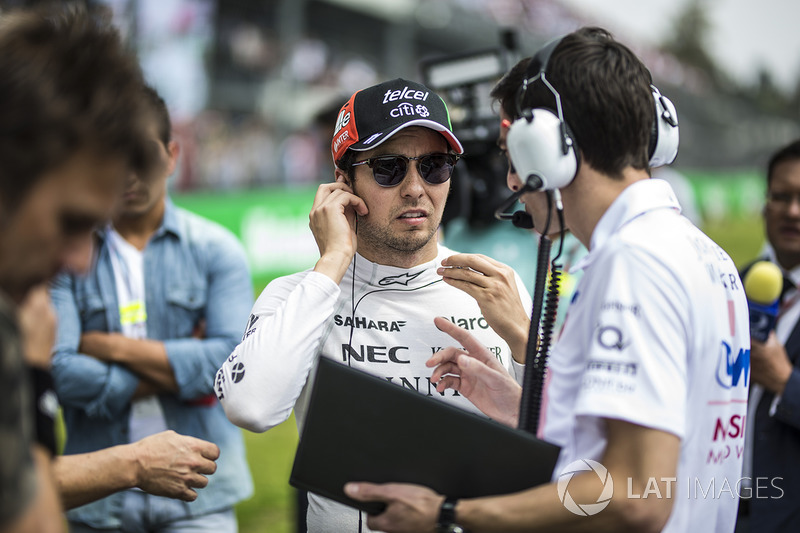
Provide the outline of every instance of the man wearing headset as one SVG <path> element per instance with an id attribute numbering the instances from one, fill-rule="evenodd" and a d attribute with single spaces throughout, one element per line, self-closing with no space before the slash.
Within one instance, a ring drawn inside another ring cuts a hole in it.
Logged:
<path id="1" fill-rule="evenodd" d="M 749 362 L 748 308 L 736 268 L 727 254 L 680 214 L 680 208 L 668 183 L 648 176 L 661 154 L 677 151 L 663 144 L 661 121 L 676 124 L 674 109 L 650 84 L 650 73 L 633 53 L 600 28 L 583 28 L 550 45 L 507 75 L 518 80 L 513 91 L 499 96 L 505 113 L 521 117 L 509 125 L 506 142 L 519 179 L 509 179 L 511 190 L 546 189 L 557 205 L 560 193 L 566 225 L 590 251 L 581 263 L 584 272 L 567 315 L 563 331 L 551 354 L 541 437 L 563 447 L 551 483 L 514 494 L 454 501 L 423 487 L 404 484 L 351 483 L 346 486 L 347 495 L 360 500 L 382 500 L 389 505 L 384 513 L 369 518 L 369 526 L 385 531 L 613 531 L 732 531 L 735 524 L 742 443 L 733 429 L 745 416 Z M 519 413 L 520 386 L 505 377 L 467 333 L 442 323 L 464 349 L 449 348 L 434 355 L 429 364 L 438 365 L 431 379 L 441 379 L 439 387 L 457 389 L 490 416 L 515 426 Z M 522 197 L 538 226 L 548 213 L 542 192 Z M 649 147 L 655 119 L 659 138 Z"/>
<path id="2" fill-rule="evenodd" d="M 310 226 L 320 250 L 320 259 L 311 270 L 280 278 L 269 284 L 255 304 L 242 341 L 217 373 L 216 392 L 230 420 L 243 427 L 260 433 L 284 421 L 295 408 L 298 424 L 302 426 L 310 388 L 309 377 L 320 355 L 386 378 L 393 383 L 468 409 L 477 410 L 456 391 L 437 391 L 429 379 L 431 371 L 425 364 L 430 355 L 453 341 L 432 323 L 440 315 L 470 330 L 508 376 L 520 368 L 523 359 L 529 322 L 530 296 L 515 271 L 484 256 L 457 254 L 438 244 L 437 233 L 450 187 L 449 181 L 462 147 L 452 131 L 445 101 L 425 86 L 397 78 L 356 92 L 339 112 L 332 144 L 336 181 L 319 186 L 310 214 Z M 357 511 L 309 493 L 308 531 L 368 531 L 361 514 Z M 347 405 L 342 405 L 342 417 L 348 417 Z"/>

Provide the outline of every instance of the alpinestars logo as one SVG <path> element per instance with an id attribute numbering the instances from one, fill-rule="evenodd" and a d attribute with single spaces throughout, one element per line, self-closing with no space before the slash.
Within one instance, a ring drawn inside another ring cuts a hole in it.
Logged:
<path id="1" fill-rule="evenodd" d="M 379 280 L 378 284 L 381 286 L 386 286 L 394 284 L 398 284 L 402 285 L 407 286 L 409 282 L 415 279 L 422 274 L 424 270 L 414 274 L 402 273 L 404 274 L 393 276 L 388 276 Z"/>

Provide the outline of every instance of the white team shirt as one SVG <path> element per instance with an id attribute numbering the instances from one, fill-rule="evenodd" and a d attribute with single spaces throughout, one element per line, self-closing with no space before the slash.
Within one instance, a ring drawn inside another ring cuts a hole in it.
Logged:
<path id="1" fill-rule="evenodd" d="M 474 299 L 462 291 L 446 284 L 436 272 L 442 260 L 456 253 L 440 245 L 436 260 L 409 269 L 380 265 L 357 255 L 354 286 L 352 263 L 339 286 L 325 275 L 308 271 L 276 279 L 268 285 L 255 303 L 244 338 L 218 372 L 215 389 L 229 419 L 238 425 L 254 431 L 265 431 L 286 420 L 294 407 L 298 426 L 302 428 L 311 387 L 307 381 L 320 354 L 379 376 L 396 384 L 474 412 L 479 412 L 466 398 L 451 390 L 439 394 L 429 379 L 433 369 L 426 367 L 425 362 L 438 350 L 456 344 L 452 338 L 435 327 L 433 317 L 442 316 L 465 328 L 488 348 L 519 382 L 525 367 L 514 363 L 509 346 L 490 328 Z M 309 493 L 308 527 L 310 532 L 358 531 L 359 511 Z M 516 276 L 519 295 L 526 309 L 532 308 L 531 299 L 520 278 Z M 342 416 L 347 417 L 347 408 L 343 405 Z M 368 531 L 364 516 L 362 530 Z"/>
<path id="2" fill-rule="evenodd" d="M 602 419 L 613 418 L 675 434 L 682 440 L 676 481 L 672 484 L 673 510 L 664 532 L 729 532 L 734 530 L 738 501 L 737 485 L 741 472 L 749 373 L 749 328 L 748 307 L 736 267 L 728 254 L 682 216 L 672 189 L 663 180 L 651 179 L 630 185 L 604 214 L 593 233 L 590 252 L 576 267 L 585 270 L 567 314 L 563 332 L 550 357 L 549 380 L 544 401 L 543 438 L 563 447 L 554 474 L 555 481 L 566 466 L 581 458 L 601 461 L 607 442 Z M 627 481 L 614 479 L 615 491 L 629 491 Z"/>

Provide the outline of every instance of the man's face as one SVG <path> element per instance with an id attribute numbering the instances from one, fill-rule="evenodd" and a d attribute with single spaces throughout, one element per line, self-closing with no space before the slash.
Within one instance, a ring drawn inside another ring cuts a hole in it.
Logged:
<path id="1" fill-rule="evenodd" d="M 524 204 L 525 211 L 534 218 L 534 226 L 537 231 L 542 231 L 547 225 L 547 215 L 548 211 L 547 202 L 547 197 L 545 192 L 540 191 L 524 193 L 520 198 L 520 202 Z M 501 110 L 500 117 L 502 122 L 497 142 L 498 147 L 508 158 L 507 186 L 515 192 L 521 189 L 524 184 L 513 167 L 506 143 L 508 131 L 507 125 L 514 121 Z M 560 231 L 560 226 L 554 208 L 553 213 L 548 231 L 551 235 Z"/>
<path id="2" fill-rule="evenodd" d="M 144 216 L 160 208 L 166 196 L 166 181 L 174 170 L 178 153 L 178 144 L 172 140 L 166 147 L 161 140 L 154 120 L 149 129 L 149 141 L 148 146 L 153 152 L 152 160 L 155 162 L 148 171 L 140 173 L 130 173 L 118 207 L 115 213 L 115 218 L 127 218 Z"/>
<path id="3" fill-rule="evenodd" d="M 767 200 L 764 210 L 765 227 L 768 240 L 775 251 L 779 262 L 784 268 L 791 269 L 800 264 L 800 160 L 789 160 L 775 166 L 767 193 Z"/>
<path id="4" fill-rule="evenodd" d="M 357 232 L 359 253 L 374 261 L 395 266 L 410 266 L 409 258 L 414 257 L 413 264 L 434 259 L 437 253 L 435 236 L 440 224 L 450 185 L 449 181 L 442 184 L 430 184 L 423 180 L 418 171 L 418 161 L 410 161 L 406 176 L 399 185 L 392 187 L 381 187 L 373 178 L 372 169 L 365 165 L 355 167 L 354 191 L 367 205 L 369 212 L 365 217 L 359 217 Z M 447 153 L 448 144 L 439 133 L 424 127 L 410 127 L 400 131 L 375 149 L 364 153 L 357 161 L 381 155 L 401 155 L 413 157 L 434 153 Z"/>
<path id="5" fill-rule="evenodd" d="M 125 161 L 120 158 L 99 156 L 87 150 L 83 150 L 61 165 L 40 178 L 19 205 L 0 215 L 0 288 L 18 302 L 22 300 L 30 288 L 49 279 L 64 267 L 77 272 L 85 272 L 90 267 L 93 228 L 107 220 L 120 193 L 127 167 Z"/>

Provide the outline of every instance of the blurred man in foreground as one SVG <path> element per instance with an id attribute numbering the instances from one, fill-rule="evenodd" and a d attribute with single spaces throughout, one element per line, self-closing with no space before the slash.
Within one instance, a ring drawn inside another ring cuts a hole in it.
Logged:
<path id="1" fill-rule="evenodd" d="M 49 370 L 54 323 L 44 283 L 63 267 L 81 273 L 91 265 L 91 230 L 108 218 L 130 170 L 148 168 L 145 120 L 147 112 L 141 91 L 143 80 L 136 60 L 124 48 L 116 31 L 107 22 L 95 19 L 80 9 L 55 9 L 38 11 L 9 11 L 0 15 L 0 378 L 4 399 L 0 407 L 0 531 L 45 533 L 64 529 L 58 493 L 64 494 L 76 488 L 77 477 L 83 476 L 86 457 L 63 458 L 66 472 L 57 468 L 55 485 L 51 465 L 55 444 L 53 422 L 56 406 Z M 150 479 L 152 460 L 169 469 L 180 464 L 195 473 L 201 452 L 215 457 L 216 447 L 197 446 L 176 435 L 166 435 L 135 449 L 135 460 L 125 462 L 116 450 L 104 451 L 91 462 L 109 460 L 102 476 L 86 475 L 77 497 L 86 499 L 87 493 L 124 476 L 124 483 L 142 484 L 178 497 L 194 482 L 176 474 L 172 483 L 158 483 Z M 164 463 L 162 454 L 151 454 L 153 444 L 159 446 L 174 443 L 171 463 Z"/>

